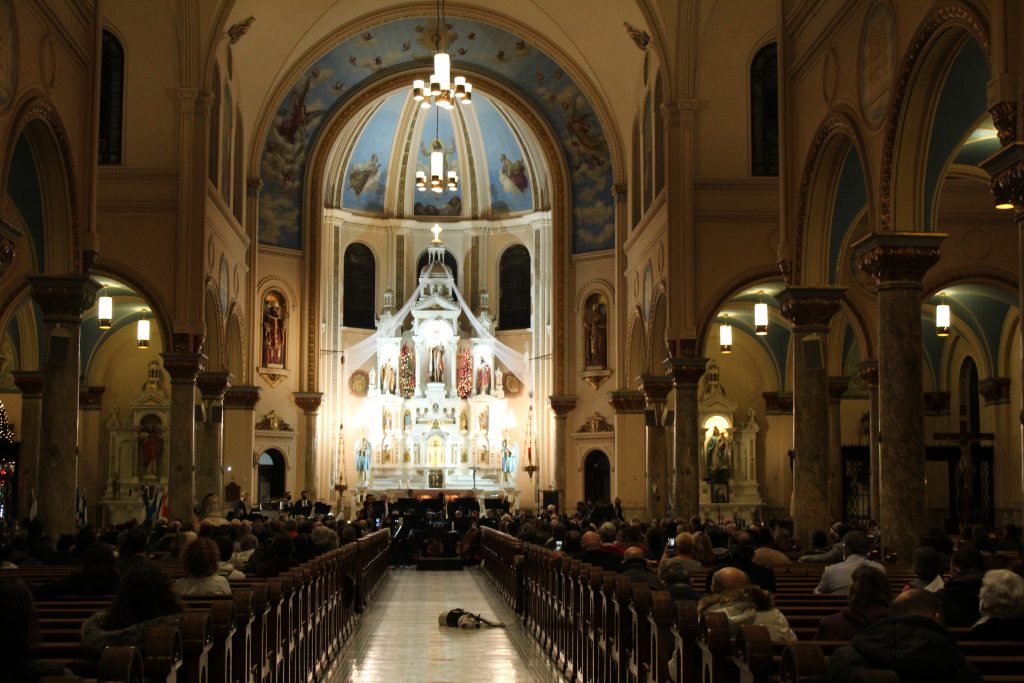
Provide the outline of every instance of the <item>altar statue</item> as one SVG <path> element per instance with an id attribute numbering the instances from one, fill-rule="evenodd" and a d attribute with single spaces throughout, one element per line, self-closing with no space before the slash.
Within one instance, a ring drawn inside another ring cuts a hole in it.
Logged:
<path id="1" fill-rule="evenodd" d="M 356 469 L 360 483 L 365 484 L 367 480 L 372 456 L 372 448 L 368 440 L 364 437 L 357 443 L 355 453 L 355 459 Z"/>
<path id="2" fill-rule="evenodd" d="M 285 350 L 285 299 L 279 292 L 272 290 L 265 294 L 263 304 L 262 335 L 262 361 L 264 367 L 283 367 Z"/>
<path id="3" fill-rule="evenodd" d="M 489 412 L 486 407 L 478 414 L 478 425 L 481 432 L 487 432 L 489 425 Z"/>
<path id="4" fill-rule="evenodd" d="M 163 453 L 164 441 L 160 433 L 160 428 L 158 424 L 145 424 L 140 428 L 139 441 L 139 451 L 142 457 L 144 476 L 156 479 L 158 462 Z"/>
<path id="5" fill-rule="evenodd" d="M 477 394 L 490 394 L 491 384 L 491 369 L 487 362 L 482 357 L 479 361 L 477 372 Z"/>
<path id="6" fill-rule="evenodd" d="M 445 365 L 444 360 L 445 350 L 443 346 L 439 345 L 431 348 L 430 353 L 429 382 L 444 382 L 444 373 Z"/>
<path id="7" fill-rule="evenodd" d="M 381 393 L 395 395 L 397 387 L 397 374 L 393 365 L 388 360 L 381 369 Z"/>
<path id="8" fill-rule="evenodd" d="M 514 483 L 517 466 L 518 456 L 517 449 L 509 447 L 507 438 L 503 440 L 501 452 L 501 464 L 504 483 L 509 485 Z"/>
<path id="9" fill-rule="evenodd" d="M 376 369 L 372 367 L 369 369 L 368 384 L 371 389 L 376 388 Z"/>
<path id="10" fill-rule="evenodd" d="M 494 385 L 497 390 L 503 390 L 503 373 L 499 367 L 495 367 L 494 374 Z"/>
<path id="11" fill-rule="evenodd" d="M 709 476 L 714 470 L 714 458 L 717 445 L 721 435 L 719 428 L 715 426 L 712 433 L 708 438 L 705 445 L 705 457 L 706 475 Z"/>
<path id="12" fill-rule="evenodd" d="M 594 293 L 587 301 L 584 316 L 584 328 L 586 343 L 585 364 L 588 368 L 592 367 L 603 368 L 607 367 L 607 308 L 602 295 Z"/>

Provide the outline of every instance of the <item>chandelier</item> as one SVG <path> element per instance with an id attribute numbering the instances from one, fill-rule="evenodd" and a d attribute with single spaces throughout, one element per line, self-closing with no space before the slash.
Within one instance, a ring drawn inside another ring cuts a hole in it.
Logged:
<path id="1" fill-rule="evenodd" d="M 413 98 L 420 103 L 421 108 L 427 109 L 431 107 L 432 102 L 442 108 L 449 110 L 453 109 L 455 102 L 459 100 L 469 105 L 472 100 L 472 86 L 463 75 L 452 78 L 450 57 L 444 49 L 443 39 L 446 28 L 444 12 L 444 0 L 437 0 L 437 23 L 433 38 L 435 53 L 433 57 L 434 73 L 430 75 L 428 83 L 420 79 L 413 80 Z"/>
<path id="2" fill-rule="evenodd" d="M 429 189 L 433 192 L 440 194 L 446 188 L 453 192 L 458 190 L 458 176 L 456 170 L 446 170 L 444 147 L 439 137 L 438 113 L 435 109 L 435 135 L 431 145 L 430 160 L 430 172 Z M 428 187 L 426 172 L 417 170 L 415 186 L 418 191 L 425 191 Z"/>

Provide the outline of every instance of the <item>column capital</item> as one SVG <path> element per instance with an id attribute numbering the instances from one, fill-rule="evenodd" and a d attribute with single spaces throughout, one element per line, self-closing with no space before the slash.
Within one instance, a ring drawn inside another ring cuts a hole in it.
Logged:
<path id="1" fill-rule="evenodd" d="M 924 414 L 931 416 L 942 416 L 950 414 L 951 393 L 948 391 L 935 391 L 933 392 L 924 392 L 923 396 Z"/>
<path id="2" fill-rule="evenodd" d="M 860 362 L 857 366 L 857 372 L 860 378 L 872 389 L 877 389 L 879 380 L 878 373 L 878 361 L 874 359 L 871 359 Z"/>
<path id="3" fill-rule="evenodd" d="M 983 169 L 991 175 L 991 192 L 997 202 L 1014 205 L 1019 218 L 1024 207 L 1024 141 L 1013 140 L 996 153 L 980 164 Z M 1004 135 L 1003 130 L 996 123 L 1001 141 Z M 1016 116 L 1016 107 L 1014 107 L 1014 127 L 1013 134 L 1016 138 L 1015 122 Z"/>
<path id="4" fill-rule="evenodd" d="M 839 402 L 847 390 L 850 382 L 849 377 L 843 376 L 830 376 L 828 379 L 828 390 L 830 402 Z"/>
<path id="5" fill-rule="evenodd" d="M 826 331 L 833 315 L 839 310 L 845 294 L 845 288 L 839 287 L 787 287 L 774 296 L 780 306 L 780 313 L 793 325 L 795 330 L 808 331 Z"/>
<path id="6" fill-rule="evenodd" d="M 986 402 L 986 405 L 995 405 L 1006 404 L 1010 402 L 1010 397 L 1011 379 L 1008 377 L 990 377 L 979 381 L 979 389 Z"/>
<path id="7" fill-rule="evenodd" d="M 551 408 L 555 413 L 557 417 L 564 417 L 575 408 L 578 397 L 573 395 L 550 395 L 549 400 Z"/>
<path id="8" fill-rule="evenodd" d="M 160 354 L 163 360 L 164 368 L 170 376 L 172 383 L 184 383 L 195 384 L 198 375 L 204 368 L 207 358 L 204 354 L 183 352 L 165 352 Z"/>
<path id="9" fill-rule="evenodd" d="M 666 340 L 666 345 L 669 358 L 677 359 L 699 359 L 700 355 L 698 341 L 696 338 L 675 338 Z"/>
<path id="10" fill-rule="evenodd" d="M 765 401 L 767 414 L 793 414 L 793 396 L 792 392 L 765 392 L 761 394 Z"/>
<path id="11" fill-rule="evenodd" d="M 26 280 L 30 286 L 30 294 L 33 300 L 42 309 L 44 321 L 63 322 L 80 322 L 82 313 L 94 304 L 97 291 L 100 289 L 100 284 L 88 276 L 80 275 L 49 276 L 28 276 Z"/>
<path id="12" fill-rule="evenodd" d="M 919 286 L 926 273 L 940 258 L 940 245 L 948 235 L 944 233 L 924 232 L 888 232 L 871 234 L 852 245 L 861 269 L 875 280 L 878 285 L 887 285 L 897 283 L 911 283 Z"/>
<path id="13" fill-rule="evenodd" d="M 646 404 L 643 393 L 636 390 L 617 390 L 608 392 L 609 402 L 616 414 L 640 413 L 644 412 Z"/>
<path id="14" fill-rule="evenodd" d="M 668 395 L 672 388 L 672 379 L 663 375 L 645 375 L 640 376 L 640 389 L 643 394 L 647 404 L 664 403 Z"/>
<path id="15" fill-rule="evenodd" d="M 260 398 L 261 388 L 257 386 L 230 386 L 225 390 L 224 399 L 224 404 L 226 409 L 237 409 L 254 410 Z"/>
<path id="16" fill-rule="evenodd" d="M 224 399 L 225 393 L 230 386 L 230 381 L 232 377 L 231 372 L 213 372 L 201 371 L 198 375 L 196 383 L 204 400 L 211 400 L 216 401 Z"/>
<path id="17" fill-rule="evenodd" d="M 82 387 L 79 392 L 79 406 L 80 410 L 88 410 L 97 411 L 101 409 L 102 396 L 105 391 L 105 387 L 101 386 L 90 386 L 86 387 Z"/>
<path id="18" fill-rule="evenodd" d="M 1001 101 L 996 103 L 989 108 L 989 112 L 992 117 L 995 128 L 1001 145 L 1005 146 L 1016 142 L 1017 138 L 1017 103 L 1014 101 Z"/>
<path id="19" fill-rule="evenodd" d="M 322 402 L 323 392 L 293 392 L 293 398 L 297 406 L 301 408 L 307 416 L 316 414 Z"/>
<path id="20" fill-rule="evenodd" d="M 673 382 L 675 388 L 697 387 L 706 370 L 707 358 L 684 358 L 668 357 L 663 362 L 663 366 Z"/>
<path id="21" fill-rule="evenodd" d="M 12 371 L 13 382 L 21 392 L 24 399 L 40 399 L 42 395 L 43 385 L 43 373 L 35 371 Z"/>

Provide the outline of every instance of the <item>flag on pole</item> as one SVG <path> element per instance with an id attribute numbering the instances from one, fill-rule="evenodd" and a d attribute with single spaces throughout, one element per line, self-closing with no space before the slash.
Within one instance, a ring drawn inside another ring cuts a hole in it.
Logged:
<path id="1" fill-rule="evenodd" d="M 32 520 L 36 518 L 37 514 L 37 499 L 35 494 L 34 487 L 30 488 L 29 495 L 29 519 Z"/>
<path id="2" fill-rule="evenodd" d="M 76 505 L 78 524 L 79 529 L 87 524 L 87 507 L 86 492 L 83 487 L 76 487 Z"/>

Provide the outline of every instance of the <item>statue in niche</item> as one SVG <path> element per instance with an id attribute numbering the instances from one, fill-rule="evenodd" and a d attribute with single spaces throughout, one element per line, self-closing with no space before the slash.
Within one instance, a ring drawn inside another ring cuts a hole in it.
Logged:
<path id="1" fill-rule="evenodd" d="M 369 371 L 368 384 L 370 388 L 376 387 L 376 368 L 371 367 Z"/>
<path id="2" fill-rule="evenodd" d="M 408 409 L 404 411 L 403 420 L 403 429 L 407 431 L 412 430 L 412 419 L 410 411 Z"/>
<path id="3" fill-rule="evenodd" d="M 445 361 L 444 360 L 445 350 L 443 346 L 439 345 L 431 348 L 430 353 L 429 381 L 437 383 L 444 382 Z"/>
<path id="4" fill-rule="evenodd" d="M 503 374 L 500 368 L 496 366 L 494 370 L 494 385 L 496 389 L 501 390 L 503 386 Z"/>
<path id="5" fill-rule="evenodd" d="M 491 384 L 491 370 L 489 364 L 482 358 L 480 358 L 477 371 L 477 394 L 490 394 Z"/>
<path id="6" fill-rule="evenodd" d="M 478 414 L 478 425 L 481 432 L 487 432 L 489 425 L 489 411 L 486 407 Z"/>
<path id="7" fill-rule="evenodd" d="M 468 455 L 468 447 L 464 444 L 461 450 L 461 463 L 466 464 L 468 463 L 469 456 Z"/>
<path id="8" fill-rule="evenodd" d="M 360 483 L 365 484 L 367 480 L 372 454 L 372 448 L 368 440 L 364 437 L 356 444 L 355 455 L 355 459 L 356 469 Z"/>
<path id="9" fill-rule="evenodd" d="M 381 393 L 395 395 L 397 387 L 397 374 L 395 368 L 388 360 L 381 369 Z"/>
<path id="10" fill-rule="evenodd" d="M 488 461 L 488 453 L 489 449 L 486 443 L 481 443 L 480 447 L 478 459 L 478 465 L 487 465 Z"/>
<path id="11" fill-rule="evenodd" d="M 731 461 L 732 443 L 728 431 L 722 432 L 716 425 L 705 445 L 705 460 L 707 477 L 716 481 L 723 482 L 728 480 Z"/>
<path id="12" fill-rule="evenodd" d="M 385 410 L 383 418 L 382 424 L 384 432 L 391 432 L 393 427 L 393 416 L 391 410 Z"/>
<path id="13" fill-rule="evenodd" d="M 512 484 L 515 479 L 515 473 L 517 468 L 518 454 L 514 446 L 510 449 L 507 438 L 503 440 L 501 452 L 501 462 L 504 484 Z"/>
<path id="14" fill-rule="evenodd" d="M 142 465 L 143 476 L 147 478 L 157 478 L 159 460 L 163 456 L 164 440 L 161 433 L 160 419 L 155 416 L 149 415 L 143 419 L 139 429 L 138 450 Z"/>
<path id="15" fill-rule="evenodd" d="M 286 314 L 286 304 L 283 295 L 275 290 L 270 290 L 265 294 L 263 302 L 262 336 L 262 361 L 264 367 L 284 368 L 286 334 L 285 330 Z"/>
<path id="16" fill-rule="evenodd" d="M 585 346 L 585 367 L 590 368 L 596 368 L 603 369 L 607 368 L 607 305 L 604 298 L 601 294 L 596 293 L 588 296 L 584 309 L 583 318 Z"/>
<path id="17" fill-rule="evenodd" d="M 392 464 L 393 452 L 391 443 L 389 441 L 385 441 L 383 447 L 383 462 L 386 464 Z"/>
<path id="18" fill-rule="evenodd" d="M 468 431 L 468 417 L 466 411 L 462 411 L 459 418 L 459 425 L 460 431 L 464 432 Z"/>

